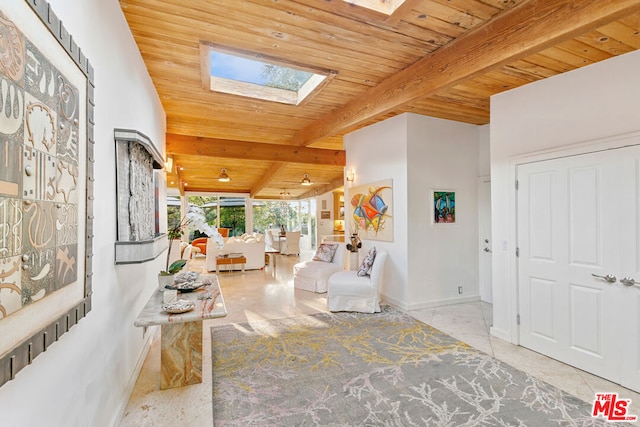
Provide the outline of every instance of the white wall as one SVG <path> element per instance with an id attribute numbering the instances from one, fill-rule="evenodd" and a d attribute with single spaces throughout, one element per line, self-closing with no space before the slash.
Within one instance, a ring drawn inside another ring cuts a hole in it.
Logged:
<path id="1" fill-rule="evenodd" d="M 490 176 L 490 125 L 486 124 L 488 125 L 479 126 L 478 130 L 479 134 L 478 159 L 478 176 Z"/>
<path id="2" fill-rule="evenodd" d="M 618 136 L 640 130 L 640 50 L 617 57 L 494 96 L 491 100 L 491 149 L 493 268 L 494 325 L 491 333 L 517 343 L 516 315 L 515 220 L 515 164 L 522 161 L 526 155 L 575 147 L 574 152 L 593 151 L 594 147 L 603 146 L 605 142 L 588 143 L 606 138 L 614 139 Z"/>
<path id="3" fill-rule="evenodd" d="M 479 130 L 478 126 L 412 114 L 408 114 L 408 230 L 410 237 L 408 242 L 409 270 L 409 308 L 415 308 L 457 302 L 462 298 L 478 299 L 478 225 L 477 188 L 479 141 Z M 432 225 L 431 190 L 453 190 L 456 194 L 456 223 Z M 458 286 L 462 286 L 463 294 L 458 294 Z"/>
<path id="4" fill-rule="evenodd" d="M 329 192 L 322 195 L 316 197 L 316 201 L 317 237 L 317 242 L 322 242 L 322 236 L 334 234 L 334 223 L 333 200 L 333 192 Z M 327 210 L 331 212 L 331 216 L 330 219 L 322 219 L 321 214 L 323 210 Z M 323 201 L 326 205 L 326 208 L 323 208 Z"/>
<path id="5" fill-rule="evenodd" d="M 344 142 L 346 153 L 346 169 L 353 169 L 356 179 L 352 182 L 345 182 L 345 201 L 351 200 L 350 188 L 391 178 L 393 182 L 393 212 L 394 242 L 386 242 L 363 240 L 363 247 L 360 251 L 360 260 L 373 245 L 378 250 L 386 250 L 389 254 L 384 274 L 384 283 L 381 289 L 382 296 L 396 305 L 404 306 L 408 299 L 408 277 L 407 192 L 407 115 L 403 114 L 386 120 L 345 135 Z M 349 221 L 345 221 L 345 235 L 350 236 Z M 347 210 L 345 216 L 349 215 Z"/>
<path id="6" fill-rule="evenodd" d="M 95 172 L 93 309 L 86 317 L 18 374 L 16 378 L 0 388 L 0 424 L 14 427 L 49 426 L 111 426 L 118 420 L 127 402 L 129 389 L 135 380 L 135 370 L 144 346 L 141 328 L 133 328 L 133 321 L 156 286 L 156 275 L 161 268 L 162 256 L 147 264 L 114 267 L 114 243 L 116 236 L 115 158 L 113 132 L 115 127 L 137 129 L 151 138 L 164 151 L 165 115 L 117 1 L 91 0 L 77 1 L 49 0 L 53 8 L 95 69 L 95 123 Z M 18 0 L 12 0 L 11 6 L 16 6 Z"/>
<path id="7" fill-rule="evenodd" d="M 363 241 L 365 251 L 373 245 L 390 253 L 385 273 L 385 283 L 381 291 L 384 299 L 404 309 L 411 309 L 461 301 L 468 297 L 478 299 L 477 262 L 477 188 L 479 127 L 411 114 L 403 114 L 359 130 L 345 136 L 345 146 L 347 157 L 347 169 L 354 168 L 355 182 L 345 184 L 345 200 L 350 200 L 349 191 L 351 187 L 391 178 L 393 182 L 393 212 L 394 242 Z M 456 225 L 431 226 L 429 194 L 431 188 L 456 190 L 461 214 Z M 463 284 L 464 294 L 459 296 L 456 287 Z"/>

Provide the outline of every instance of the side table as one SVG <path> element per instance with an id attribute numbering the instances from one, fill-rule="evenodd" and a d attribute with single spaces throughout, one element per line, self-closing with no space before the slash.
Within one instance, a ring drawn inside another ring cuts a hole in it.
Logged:
<path id="1" fill-rule="evenodd" d="M 202 382 L 202 347 L 203 343 L 202 320 L 212 318 L 223 317 L 227 315 L 226 309 L 216 275 L 200 275 L 200 280 L 208 280 L 212 283 L 191 293 L 179 293 L 177 298 L 195 302 L 195 308 L 189 312 L 178 314 L 168 314 L 161 309 L 164 299 L 164 291 L 156 290 L 152 295 L 134 323 L 138 327 L 161 325 L 161 373 L 160 388 L 165 389 L 178 387 Z M 197 297 L 210 294 L 211 298 L 201 300 Z"/>

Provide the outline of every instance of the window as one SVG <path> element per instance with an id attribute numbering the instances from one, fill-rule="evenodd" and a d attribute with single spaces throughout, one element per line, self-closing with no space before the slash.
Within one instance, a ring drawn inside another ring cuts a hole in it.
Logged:
<path id="1" fill-rule="evenodd" d="M 245 233 L 245 198 L 229 197 L 220 197 L 220 223 L 219 227 L 229 229 L 229 236 L 240 236 Z"/>
<path id="2" fill-rule="evenodd" d="M 333 78 L 335 71 L 317 69 L 272 58 L 268 58 L 260 54 L 237 51 L 215 46 L 201 44 L 201 51 L 203 66 L 203 71 L 209 71 L 203 76 L 203 85 L 213 91 L 294 105 L 298 105 L 308 100 Z"/>
<path id="3" fill-rule="evenodd" d="M 282 224 L 289 231 L 300 230 L 302 238 L 301 243 L 301 247 L 306 248 L 315 248 L 316 238 L 316 219 L 314 214 L 316 207 L 315 199 L 309 199 L 297 201 L 283 200 L 277 201 L 257 200 L 253 202 L 253 220 L 254 230 L 264 234 L 266 230 L 279 228 Z"/>

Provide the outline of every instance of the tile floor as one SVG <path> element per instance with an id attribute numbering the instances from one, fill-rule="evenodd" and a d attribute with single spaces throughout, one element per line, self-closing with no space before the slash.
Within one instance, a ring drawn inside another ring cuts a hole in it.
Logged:
<path id="1" fill-rule="evenodd" d="M 276 271 L 269 268 L 244 272 L 220 273 L 219 278 L 228 314 L 225 318 L 206 320 L 203 326 L 203 383 L 169 390 L 159 390 L 160 355 L 159 350 L 159 328 L 155 333 L 152 346 L 146 358 L 121 422 L 121 426 L 149 427 L 169 426 L 212 427 L 211 349 L 210 328 L 217 325 L 265 319 L 282 318 L 327 311 L 325 295 L 294 289 L 292 281 L 292 265 L 312 255 L 307 253 L 297 256 L 279 256 Z M 631 414 L 640 415 L 640 395 L 610 382 L 521 347 L 516 346 L 489 335 L 492 318 L 492 306 L 482 302 L 476 302 L 410 311 L 411 315 L 505 362 L 534 375 L 588 402 L 592 402 L 595 392 L 618 392 L 620 397 L 632 399 Z M 196 271 L 199 267 L 197 261 L 190 267 Z"/>

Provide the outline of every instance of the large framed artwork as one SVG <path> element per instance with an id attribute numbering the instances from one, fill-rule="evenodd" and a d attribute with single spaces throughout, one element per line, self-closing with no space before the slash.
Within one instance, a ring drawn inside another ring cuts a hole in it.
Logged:
<path id="1" fill-rule="evenodd" d="M 384 241 L 393 241 L 393 194 L 392 179 L 381 181 L 359 186 L 355 186 L 349 189 L 349 201 L 348 206 L 350 226 L 351 233 L 357 232 L 361 239 Z"/>
<path id="2" fill-rule="evenodd" d="M 456 223 L 456 193 L 452 190 L 431 190 L 431 212 L 432 224 L 452 224 Z"/>
<path id="3" fill-rule="evenodd" d="M 87 59 L 45 0 L 13 0 L 0 4 L 0 105 L 0 386 L 13 378 L 91 310 L 91 287 L 93 227 L 93 71 Z"/>

